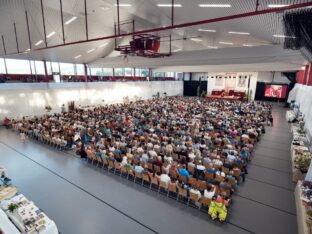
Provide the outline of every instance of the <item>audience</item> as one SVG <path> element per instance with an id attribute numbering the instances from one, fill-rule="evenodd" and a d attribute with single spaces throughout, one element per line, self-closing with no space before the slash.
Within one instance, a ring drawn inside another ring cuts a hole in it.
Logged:
<path id="1" fill-rule="evenodd" d="M 244 182 L 248 163 L 251 159 L 253 147 L 265 130 L 265 126 L 271 116 L 271 105 L 265 103 L 215 100 L 183 97 L 167 97 L 127 103 L 101 106 L 91 109 L 76 109 L 70 112 L 65 112 L 39 117 L 24 117 L 19 121 L 11 120 L 12 126 L 31 135 L 37 139 L 63 145 L 70 150 L 78 148 L 77 153 L 82 158 L 88 158 L 94 160 L 93 155 L 103 163 L 109 160 L 117 161 L 121 167 L 125 167 L 139 174 L 148 173 L 150 179 L 154 178 L 165 183 L 168 189 L 169 183 L 175 183 L 184 176 L 186 180 L 181 182 L 179 186 L 207 198 L 211 199 L 217 196 L 211 203 L 209 213 L 214 219 L 218 216 L 221 221 L 225 220 L 227 213 L 227 206 L 230 199 L 221 197 L 221 190 L 229 191 L 228 195 L 232 194 L 241 178 Z M 200 188 L 200 181 L 210 182 Z M 191 183 L 191 178 L 195 178 L 198 183 Z"/>

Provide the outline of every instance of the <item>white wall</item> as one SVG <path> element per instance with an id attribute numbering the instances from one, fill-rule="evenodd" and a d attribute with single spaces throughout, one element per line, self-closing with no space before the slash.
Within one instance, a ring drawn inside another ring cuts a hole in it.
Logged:
<path id="1" fill-rule="evenodd" d="M 281 74 L 281 72 L 258 72 L 258 81 L 260 82 L 277 83 L 284 83 L 289 84 L 290 82 L 286 77 Z"/>
<path id="2" fill-rule="evenodd" d="M 295 101 L 303 115 L 305 120 L 305 126 L 308 131 L 309 135 L 309 137 L 312 137 L 312 86 L 308 86 L 300 84 L 296 84 L 294 88 L 290 91 L 288 99 L 288 102 Z"/>
<path id="3" fill-rule="evenodd" d="M 162 96 L 165 91 L 168 96 L 183 95 L 183 81 L 155 81 L 151 82 L 106 82 L 84 83 L 53 83 L 1 84 L 0 87 L 0 121 L 6 116 L 12 118 L 20 118 L 21 116 L 36 115 L 40 115 L 45 114 L 44 107 L 48 105 L 52 106 L 52 112 L 60 112 L 63 103 L 67 108 L 67 102 L 71 101 L 75 101 L 76 106 L 81 105 L 83 106 L 88 105 L 107 104 L 123 102 L 123 97 L 128 96 L 131 100 L 136 96 L 144 99 L 148 99 L 159 92 Z"/>

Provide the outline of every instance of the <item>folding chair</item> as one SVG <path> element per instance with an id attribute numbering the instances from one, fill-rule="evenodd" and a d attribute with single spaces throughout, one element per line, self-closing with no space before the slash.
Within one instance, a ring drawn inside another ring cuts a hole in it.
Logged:
<path id="1" fill-rule="evenodd" d="M 143 186 L 148 187 L 150 187 L 151 183 L 151 181 L 148 173 L 143 173 L 142 177 L 143 175 Z"/>
<path id="2" fill-rule="evenodd" d="M 158 193 L 162 193 L 166 195 L 168 195 L 168 192 L 167 185 L 164 181 L 160 181 L 159 186 Z"/>
<path id="3" fill-rule="evenodd" d="M 189 193 L 189 197 L 188 204 L 186 205 L 190 205 L 190 204 L 197 208 L 200 208 L 200 206 L 197 206 L 196 203 L 197 201 L 198 203 L 201 196 L 198 194 L 191 191 Z"/>
<path id="4" fill-rule="evenodd" d="M 198 187 L 196 178 L 195 178 L 191 176 L 190 176 L 188 181 L 189 185 L 193 188 L 197 188 Z"/>
<path id="5" fill-rule="evenodd" d="M 121 171 L 122 167 L 121 163 L 120 163 L 116 161 L 114 161 L 115 174 L 117 174 L 121 175 Z"/>
<path id="6" fill-rule="evenodd" d="M 203 180 L 198 180 L 197 183 L 198 188 L 200 191 L 204 191 L 207 187 L 207 182 Z"/>
<path id="7" fill-rule="evenodd" d="M 187 182 L 187 181 L 186 177 L 180 174 L 178 176 L 178 180 L 184 183 L 185 185 Z"/>
<path id="8" fill-rule="evenodd" d="M 176 183 L 171 183 L 173 182 L 169 183 L 168 189 L 168 193 L 167 196 L 169 197 L 173 197 L 171 198 L 177 199 L 178 197 L 178 188 Z M 174 194 L 174 196 L 171 196 L 171 194 Z"/>
<path id="9" fill-rule="evenodd" d="M 204 213 L 208 213 L 208 211 L 211 201 L 212 200 L 206 197 L 202 197 L 200 200 L 201 205 L 200 210 L 206 212 Z M 202 209 L 205 208 L 205 210 Z"/>
<path id="10" fill-rule="evenodd" d="M 141 183 L 142 185 L 143 179 L 142 173 L 135 172 L 135 175 L 134 182 L 137 183 L 137 179 L 141 180 L 140 181 L 140 185 Z"/>
<path id="11" fill-rule="evenodd" d="M 187 192 L 186 188 L 182 188 L 178 187 L 178 200 L 187 204 L 188 200 Z M 180 199 L 181 197 L 181 201 Z"/>
<path id="12" fill-rule="evenodd" d="M 151 185 L 150 189 L 154 190 L 153 189 L 155 190 L 156 188 L 158 192 L 159 187 L 159 183 L 157 178 L 155 177 L 157 176 L 151 178 Z"/>

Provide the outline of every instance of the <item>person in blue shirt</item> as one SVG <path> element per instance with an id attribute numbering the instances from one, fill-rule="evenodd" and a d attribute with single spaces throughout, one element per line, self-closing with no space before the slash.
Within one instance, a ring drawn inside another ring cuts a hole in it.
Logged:
<path id="1" fill-rule="evenodd" d="M 184 164 L 181 169 L 180 167 L 178 171 L 180 173 L 178 174 L 182 174 L 181 175 L 186 177 L 187 182 L 188 182 L 189 174 L 190 173 L 186 170 L 186 166 Z"/>

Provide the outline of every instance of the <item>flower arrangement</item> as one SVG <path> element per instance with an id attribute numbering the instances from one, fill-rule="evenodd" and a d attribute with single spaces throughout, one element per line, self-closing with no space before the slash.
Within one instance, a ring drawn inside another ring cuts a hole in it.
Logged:
<path id="1" fill-rule="evenodd" d="M 307 152 L 297 152 L 296 156 L 294 161 L 297 168 L 301 170 L 301 172 L 305 173 L 307 172 L 311 162 L 311 153 Z"/>

